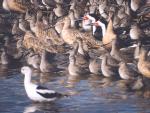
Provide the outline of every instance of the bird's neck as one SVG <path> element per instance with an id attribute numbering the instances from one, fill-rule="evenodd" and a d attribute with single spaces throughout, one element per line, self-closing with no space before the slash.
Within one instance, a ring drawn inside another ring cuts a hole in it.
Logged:
<path id="1" fill-rule="evenodd" d="M 44 64 L 46 61 L 46 52 L 44 52 L 43 54 L 42 52 L 41 60 L 41 64 Z"/>
<path id="2" fill-rule="evenodd" d="M 117 51 L 118 50 L 116 46 L 117 45 L 112 45 L 111 54 L 113 51 L 113 53 Z"/>
<path id="3" fill-rule="evenodd" d="M 75 26 L 75 18 L 74 13 L 70 13 L 69 16 L 69 17 L 71 20 L 71 27 L 74 28 Z"/>
<path id="4" fill-rule="evenodd" d="M 84 52 L 82 42 L 79 42 L 79 46 L 78 51 L 80 54 L 84 55 Z"/>
<path id="5" fill-rule="evenodd" d="M 113 24 L 112 19 L 110 19 L 107 27 L 107 31 L 106 32 L 110 33 L 110 32 L 114 33 L 113 26 Z"/>
<path id="6" fill-rule="evenodd" d="M 3 0 L 3 4 L 2 5 L 4 9 L 10 11 L 9 6 L 8 8 L 8 4 L 6 0 Z"/>
<path id="7" fill-rule="evenodd" d="M 93 26 L 92 29 L 92 33 L 94 36 L 94 34 L 96 30 L 96 26 Z"/>
<path id="8" fill-rule="evenodd" d="M 76 60 L 75 62 L 75 56 L 69 56 L 69 64 L 71 65 L 75 65 Z"/>
<path id="9" fill-rule="evenodd" d="M 107 65 L 107 57 L 104 57 L 102 60 L 102 65 L 101 63 L 102 66 Z"/>
<path id="10" fill-rule="evenodd" d="M 25 75 L 24 84 L 27 84 L 31 82 L 31 75 L 32 73 L 31 72 L 27 72 Z"/>
<path id="11" fill-rule="evenodd" d="M 147 56 L 146 52 L 142 52 L 139 56 L 139 61 L 143 61 L 142 62 L 146 60 L 146 56 Z"/>
<path id="12" fill-rule="evenodd" d="M 63 29 L 69 29 L 71 25 L 71 20 L 69 19 L 65 21 L 64 24 Z"/>
<path id="13" fill-rule="evenodd" d="M 89 18 L 91 21 L 91 23 L 95 23 L 96 21 L 97 20 L 93 17 L 89 16 Z M 93 36 L 96 30 L 96 26 L 94 26 L 93 25 L 92 30 Z"/>
<path id="14" fill-rule="evenodd" d="M 106 27 L 104 23 L 100 22 L 99 23 L 102 29 L 102 31 L 103 37 L 105 35 L 106 31 Z"/>

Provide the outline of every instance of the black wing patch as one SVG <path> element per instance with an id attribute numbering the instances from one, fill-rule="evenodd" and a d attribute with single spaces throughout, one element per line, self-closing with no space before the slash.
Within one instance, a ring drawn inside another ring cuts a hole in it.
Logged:
<path id="1" fill-rule="evenodd" d="M 48 89 L 48 88 L 41 86 L 37 86 L 37 90 L 44 90 Z"/>
<path id="2" fill-rule="evenodd" d="M 37 93 L 44 97 L 45 98 L 53 98 L 57 97 L 58 98 L 62 97 L 62 94 L 56 92 L 54 93 L 44 93 L 44 94 L 37 91 Z"/>

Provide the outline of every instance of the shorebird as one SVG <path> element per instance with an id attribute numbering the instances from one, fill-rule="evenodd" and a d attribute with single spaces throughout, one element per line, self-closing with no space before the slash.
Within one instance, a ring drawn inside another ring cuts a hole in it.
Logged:
<path id="1" fill-rule="evenodd" d="M 140 76 L 138 76 L 138 77 L 132 80 L 121 80 L 120 79 L 119 84 L 117 84 L 119 87 L 124 88 L 129 91 L 138 91 L 142 89 L 143 87 L 144 89 L 145 84 L 142 77 Z"/>
<path id="2" fill-rule="evenodd" d="M 14 53 L 13 52 L 12 50 L 11 53 L 9 53 L 8 48 L 4 46 L 5 47 L 3 47 L 0 49 L 1 51 L 2 52 L 0 58 L 1 56 L 1 64 L 6 65 L 10 64 L 14 64 L 18 63 L 19 59 L 20 58 L 16 58 Z"/>
<path id="3" fill-rule="evenodd" d="M 53 72 L 56 71 L 54 72 L 59 71 L 56 67 L 56 65 L 55 67 L 53 63 L 52 65 L 54 58 L 55 54 L 47 52 L 45 49 L 42 53 L 41 57 L 40 68 L 41 72 L 45 73 L 49 72 Z"/>
<path id="4" fill-rule="evenodd" d="M 100 56 L 100 59 L 102 59 L 101 68 L 102 73 L 105 77 L 109 77 L 116 78 L 118 74 L 118 67 L 112 66 L 107 63 L 108 57 L 107 59 L 107 55 L 104 55 Z"/>
<path id="5" fill-rule="evenodd" d="M 70 55 L 69 56 L 69 61 L 68 70 L 70 75 L 75 76 L 76 76 L 87 73 L 87 71 L 85 71 L 85 69 L 76 64 L 76 60 L 75 56 L 77 53 L 78 48 L 78 44 L 76 42 L 73 49 L 74 50 L 69 51 Z"/>
<path id="6" fill-rule="evenodd" d="M 3 0 L 3 4 L 2 5 L 5 10 L 9 11 L 13 11 L 23 13 L 25 13 L 28 7 L 29 8 L 31 6 L 30 2 L 26 0 L 27 1 L 19 0 L 21 1 L 13 0 Z M 29 7 L 29 5 L 30 5 L 30 6 Z"/>
<path id="7" fill-rule="evenodd" d="M 43 9 L 45 8 L 43 4 L 42 5 L 42 0 L 30 0 L 31 4 L 33 4 L 36 9 L 40 9 L 38 8 Z"/>
<path id="8" fill-rule="evenodd" d="M 71 19 L 68 17 L 67 16 L 64 20 L 64 24 L 63 28 L 61 32 L 61 35 L 64 41 L 68 44 L 73 44 L 76 40 L 78 33 L 79 35 L 79 30 L 77 33 L 77 30 L 71 28 Z"/>
<path id="9" fill-rule="evenodd" d="M 71 21 L 69 17 L 66 17 L 64 20 L 64 24 L 63 29 L 61 33 L 61 36 L 66 43 L 71 45 L 72 44 L 78 39 L 76 38 L 81 38 L 83 40 L 89 44 L 87 45 L 89 45 L 94 48 L 95 47 L 96 48 L 100 46 L 101 44 L 101 42 L 97 40 L 95 40 L 95 39 L 92 35 L 91 33 L 86 33 L 88 32 L 83 33 L 76 29 L 72 28 L 71 27 Z"/>
<path id="10" fill-rule="evenodd" d="M 92 57 L 89 61 L 89 69 L 91 73 L 98 75 L 102 73 L 101 70 L 101 61 L 98 61 L 98 59 L 92 59 Z"/>
<path id="11" fill-rule="evenodd" d="M 138 8 L 139 9 L 141 5 L 141 0 L 131 0 L 130 6 L 132 11 L 136 12 Z"/>
<path id="12" fill-rule="evenodd" d="M 58 93 L 57 92 L 53 90 L 49 90 L 48 88 L 43 87 L 39 85 L 37 85 L 31 82 L 32 73 L 32 69 L 30 67 L 26 66 L 25 66 L 21 68 L 21 73 L 25 75 L 24 81 L 24 85 L 27 95 L 32 101 L 39 102 L 48 102 L 53 101 L 61 97 L 65 96 L 65 95 Z"/>
<path id="13" fill-rule="evenodd" d="M 120 62 L 119 67 L 119 74 L 121 78 L 127 80 L 132 80 L 130 79 L 134 80 L 136 76 L 137 77 L 139 75 L 137 71 L 137 70 L 134 69 L 134 67 L 137 67 L 133 64 L 128 64 L 124 62 Z"/>
<path id="14" fill-rule="evenodd" d="M 141 42 L 138 42 L 136 49 L 135 47 L 134 55 L 134 59 L 138 59 L 139 57 L 140 51 L 141 45 L 142 47 Z"/>
<path id="15" fill-rule="evenodd" d="M 56 3 L 56 8 L 53 9 L 54 12 L 57 17 L 60 17 L 66 15 L 66 10 L 64 10 L 62 4 Z"/>
<path id="16" fill-rule="evenodd" d="M 122 5 L 124 1 L 125 0 L 116 0 L 116 1 L 118 5 Z"/>
<path id="17" fill-rule="evenodd" d="M 75 18 L 77 19 L 81 17 L 81 16 L 85 14 L 85 10 L 82 10 L 86 8 L 88 0 L 73 0 L 69 3 L 71 4 L 70 9 L 72 9 L 73 10 L 75 14 Z"/>
<path id="18" fill-rule="evenodd" d="M 112 40 L 117 38 L 117 36 L 114 31 L 113 27 L 113 23 L 111 18 L 109 18 L 109 21 L 106 29 L 106 25 L 99 20 L 93 24 L 96 26 L 101 26 L 102 30 L 103 38 L 102 36 L 102 41 L 104 45 L 107 45 L 104 47 L 111 48 L 111 44 Z"/>
<path id="19" fill-rule="evenodd" d="M 85 15 L 84 15 L 82 23 L 82 26 L 85 31 L 87 31 L 91 30 L 91 29 L 92 27 L 92 32 L 93 36 L 98 40 L 102 40 L 102 30 L 101 26 L 94 26 L 94 25 L 91 27 L 91 25 L 89 24 L 92 24 L 99 20 L 100 19 L 97 15 L 93 14 L 87 14 Z"/>
<path id="20" fill-rule="evenodd" d="M 96 22 L 96 20 L 93 16 L 92 14 L 92 16 L 89 14 L 85 14 L 87 15 L 84 15 L 82 23 L 82 26 L 85 31 L 91 31 L 91 25 L 89 24 Z M 94 27 L 93 25 L 93 35 L 96 29 L 95 25 Z"/>
<path id="21" fill-rule="evenodd" d="M 147 59 L 148 57 L 147 58 L 148 52 L 149 51 L 143 48 L 141 48 L 140 51 L 139 58 L 137 66 L 138 66 L 138 69 L 143 76 L 149 78 L 150 78 L 150 61 Z"/>
<path id="22" fill-rule="evenodd" d="M 108 65 L 115 67 L 118 67 L 120 62 L 112 57 L 110 54 L 111 53 L 105 53 L 105 54 L 107 57 L 107 61 Z"/>
<path id="23" fill-rule="evenodd" d="M 56 5 L 55 0 L 42 0 L 42 2 L 46 7 L 48 11 L 50 9 L 56 7 Z"/>
<path id="24" fill-rule="evenodd" d="M 150 5 L 150 1 L 148 0 L 146 0 L 146 1 L 145 5 L 144 5 L 137 10 L 136 12 L 138 17 L 142 17 L 142 20 L 145 20 L 146 18 L 146 20 L 150 18 L 149 13 L 150 12 L 149 9 Z"/>
<path id="25" fill-rule="evenodd" d="M 30 31 L 30 26 L 29 22 L 25 20 L 25 15 L 23 13 L 21 16 L 20 14 L 19 23 L 19 28 L 24 32 L 28 31 L 29 29 Z"/>
<path id="26" fill-rule="evenodd" d="M 63 4 L 64 0 L 55 0 L 56 3 Z"/>
<path id="27" fill-rule="evenodd" d="M 121 52 L 120 47 L 120 45 L 117 39 L 113 39 L 115 40 L 112 40 L 112 48 L 110 54 L 113 58 L 119 61 L 127 62 L 128 63 L 133 62 L 133 59 L 134 55 L 130 53 L 132 52 L 130 51 L 124 51 L 122 50 Z"/>
<path id="28" fill-rule="evenodd" d="M 68 16 L 69 17 L 71 21 L 71 25 L 70 26 L 71 28 L 75 28 L 76 27 L 75 24 L 76 24 L 74 12 L 73 10 L 70 10 L 68 15 L 66 16 L 63 18 L 58 19 L 57 23 L 55 24 L 55 28 L 58 33 L 61 34 L 61 32 L 63 28 L 64 23 L 63 22 L 65 18 L 66 17 Z"/>
<path id="29" fill-rule="evenodd" d="M 75 57 L 76 59 L 76 64 L 81 65 L 86 67 L 87 65 L 88 63 L 89 65 L 89 61 L 90 57 L 88 52 L 88 48 L 85 48 L 86 44 L 85 46 L 85 42 L 83 42 L 83 40 L 79 38 L 77 38 L 78 47 L 78 51 Z"/>
<path id="30" fill-rule="evenodd" d="M 13 24 L 13 26 L 11 32 L 13 35 L 22 35 L 23 33 L 23 32 L 19 27 L 19 19 L 16 19 Z"/>
<path id="31" fill-rule="evenodd" d="M 118 10 L 117 15 L 115 15 L 114 18 L 117 16 L 119 19 L 119 26 L 117 27 L 129 27 L 130 26 L 131 16 L 128 14 L 126 12 L 125 6 L 121 6 Z M 113 22 L 114 24 L 114 21 Z"/>
<path id="32" fill-rule="evenodd" d="M 108 18 L 108 15 L 105 11 L 107 7 L 108 1 L 106 0 L 102 1 L 101 2 L 99 5 L 99 12 L 102 17 L 106 19 Z"/>
<path id="33" fill-rule="evenodd" d="M 31 52 L 27 55 L 27 63 L 32 66 L 34 67 L 32 68 L 39 69 L 40 65 L 41 58 L 40 58 L 39 54 L 35 54 L 33 51 L 29 51 Z"/>
<path id="34" fill-rule="evenodd" d="M 144 33 L 143 32 L 137 24 L 133 24 L 132 26 L 131 24 L 131 28 L 129 34 L 131 39 L 133 40 L 137 40 L 138 41 L 142 40 L 143 36 L 144 38 Z"/>
<path id="35" fill-rule="evenodd" d="M 36 23 L 37 19 L 36 21 L 36 15 L 29 15 L 27 10 L 26 14 L 25 19 L 29 22 L 31 31 L 35 33 L 36 31 Z M 37 16 L 37 18 L 38 18 L 38 17 Z"/>

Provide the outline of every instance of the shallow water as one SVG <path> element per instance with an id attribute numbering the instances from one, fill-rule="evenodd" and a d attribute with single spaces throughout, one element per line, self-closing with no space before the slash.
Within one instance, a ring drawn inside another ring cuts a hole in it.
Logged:
<path id="1" fill-rule="evenodd" d="M 34 103 L 32 102 L 28 99 L 24 89 L 23 82 L 23 75 L 21 75 L 19 71 L 21 69 L 9 69 L 6 67 L 2 70 L 1 68 L 0 79 L 0 113 L 78 113 L 133 113 L 150 113 L 150 103 L 149 99 L 145 99 L 134 92 L 129 92 L 117 86 L 118 81 L 114 81 L 94 75 L 89 75 L 81 77 L 68 77 L 66 73 L 67 72 L 63 72 L 51 74 L 48 75 L 44 74 L 35 73 L 33 78 L 33 82 L 39 83 L 51 89 L 54 89 L 59 92 L 66 93 L 72 95 L 72 96 L 60 99 L 55 102 L 51 103 Z"/>

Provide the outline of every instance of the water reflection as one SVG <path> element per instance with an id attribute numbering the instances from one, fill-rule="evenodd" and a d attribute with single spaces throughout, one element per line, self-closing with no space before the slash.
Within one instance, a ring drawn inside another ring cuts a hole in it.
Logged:
<path id="1" fill-rule="evenodd" d="M 110 78 L 106 78 L 102 76 L 98 75 L 93 75 L 89 77 L 88 80 L 89 86 L 94 89 L 99 88 L 103 88 L 112 86 L 114 84 L 114 80 Z"/>
<path id="2" fill-rule="evenodd" d="M 66 87 L 70 87 L 71 88 L 75 87 L 78 82 L 79 82 L 81 78 L 82 77 L 78 75 L 76 76 L 72 76 L 68 75 L 67 78 L 67 82 L 65 83 L 67 83 Z"/>
<path id="3" fill-rule="evenodd" d="M 0 78 L 6 78 L 7 76 L 8 74 L 9 76 L 8 71 L 8 66 L 6 65 L 1 65 L 0 68 Z"/>
<path id="4" fill-rule="evenodd" d="M 0 79 L 6 79 L 12 75 L 17 73 L 18 71 L 18 69 L 12 68 L 11 68 L 7 65 L 0 65 Z"/>
<path id="5" fill-rule="evenodd" d="M 55 113 L 59 113 L 59 107 L 54 103 L 33 103 L 28 106 L 26 107 L 25 108 L 23 113 L 35 113 L 39 112 L 46 113 L 44 112 L 52 113 L 50 112 Z"/>
<path id="6" fill-rule="evenodd" d="M 89 112 L 96 113 L 109 113 L 107 112 L 115 113 L 119 112 L 120 113 L 149 113 L 150 108 L 149 107 L 150 104 L 148 99 L 144 99 L 143 97 L 148 97 L 149 93 L 150 95 L 149 89 L 147 92 L 146 90 L 142 91 L 130 92 L 128 90 L 124 90 L 128 86 L 126 82 L 113 80 L 109 78 L 105 78 L 99 75 L 92 75 L 82 76 L 84 75 L 76 76 L 71 76 L 66 74 L 66 72 L 56 73 L 46 73 L 34 72 L 33 75 L 33 80 L 37 82 L 37 83 L 46 84 L 47 88 L 53 89 L 59 92 L 70 95 L 68 98 L 63 98 L 53 103 L 33 103 L 28 99 L 24 89 L 23 83 L 23 77 L 20 73 L 20 69 L 11 69 L 7 67 L 2 67 L 0 71 L 0 89 L 0 112 L 5 113 L 13 113 L 11 112 L 18 113 L 16 112 L 21 113 L 21 112 L 26 113 L 75 113 L 80 112 L 85 113 Z"/>
<path id="7" fill-rule="evenodd" d="M 42 84 L 49 82 L 51 78 L 51 74 L 49 73 L 40 73 L 39 83 L 40 82 Z"/>

